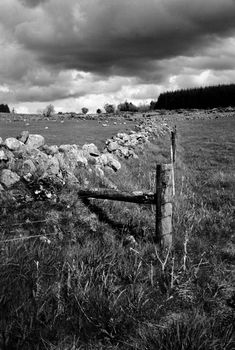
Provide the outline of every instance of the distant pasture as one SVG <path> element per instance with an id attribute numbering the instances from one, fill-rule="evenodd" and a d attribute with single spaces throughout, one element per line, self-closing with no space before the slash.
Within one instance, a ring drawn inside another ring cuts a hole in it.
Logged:
<path id="1" fill-rule="evenodd" d="M 102 147 L 106 139 L 119 132 L 124 132 L 128 130 L 133 129 L 136 123 L 121 119 L 114 121 L 113 119 L 109 121 L 87 120 L 66 120 L 62 121 L 48 120 L 42 120 L 29 122 L 21 121 L 14 121 L 0 120 L 0 136 L 3 140 L 8 137 L 17 137 L 22 130 L 27 130 L 31 133 L 42 134 L 45 138 L 46 144 L 50 145 L 55 144 L 59 145 L 62 144 L 75 144 L 82 145 L 85 143 L 95 143 L 98 147 Z"/>

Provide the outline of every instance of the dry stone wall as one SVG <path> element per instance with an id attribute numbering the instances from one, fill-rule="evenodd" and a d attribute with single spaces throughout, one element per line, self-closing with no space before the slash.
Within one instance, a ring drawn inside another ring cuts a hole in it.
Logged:
<path id="1" fill-rule="evenodd" d="M 46 145 L 43 135 L 31 134 L 27 131 L 24 131 L 16 138 L 11 137 L 4 140 L 0 139 L 0 193 L 7 191 L 16 185 L 23 184 L 29 187 L 34 183 L 43 183 L 58 184 L 61 186 L 74 184 L 79 185 L 79 180 L 76 175 L 83 167 L 90 172 L 94 172 L 95 176 L 101 177 L 106 180 L 107 186 L 113 187 L 109 180 L 105 179 L 104 170 L 107 169 L 116 172 L 121 169 L 121 162 L 122 158 L 139 158 L 135 151 L 138 147 L 142 146 L 150 141 L 151 137 L 161 135 L 169 131 L 168 124 L 149 122 L 137 126 L 135 131 L 131 131 L 128 133 L 119 133 L 106 141 L 104 150 L 101 152 L 94 143 L 86 144 L 81 147 L 75 144 L 63 144 L 59 146 L 55 145 Z M 50 194 L 46 197 L 50 198 Z"/>

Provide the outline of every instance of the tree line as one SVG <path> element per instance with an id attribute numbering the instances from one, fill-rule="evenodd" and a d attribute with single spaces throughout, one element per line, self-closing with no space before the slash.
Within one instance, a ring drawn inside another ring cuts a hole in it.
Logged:
<path id="1" fill-rule="evenodd" d="M 120 103 L 117 107 L 111 103 L 106 103 L 103 108 L 105 113 L 109 114 L 123 112 L 148 112 L 149 110 L 164 109 L 207 109 L 221 107 L 235 106 L 235 84 L 211 86 L 196 88 L 184 89 L 173 91 L 167 91 L 160 94 L 157 101 L 151 101 L 150 104 L 144 104 L 137 106 L 132 103 L 127 101 Z M 55 109 L 53 105 L 49 104 L 41 113 L 46 117 L 50 117 L 55 113 Z M 10 110 L 7 104 L 0 104 L 0 113 L 10 113 Z M 87 114 L 89 110 L 85 106 L 81 110 L 83 114 Z M 101 114 L 102 110 L 99 107 L 96 112 L 97 114 Z"/>
<path id="2" fill-rule="evenodd" d="M 185 89 L 173 91 L 168 91 L 160 94 L 157 101 L 152 101 L 150 104 L 150 109 L 190 109 L 194 108 L 197 109 L 205 109 L 221 107 L 235 106 L 235 84 L 230 84 L 228 85 L 223 85 L 203 87 L 197 88 Z"/>

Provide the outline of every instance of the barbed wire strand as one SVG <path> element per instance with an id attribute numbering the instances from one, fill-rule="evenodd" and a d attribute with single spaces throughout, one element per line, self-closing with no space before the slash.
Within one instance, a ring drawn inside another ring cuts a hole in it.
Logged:
<path id="1" fill-rule="evenodd" d="M 27 221 L 19 223 L 17 223 L 9 225 L 10 226 L 14 226 L 28 224 L 40 223 L 44 223 L 48 221 L 49 220 L 39 220 L 35 221 Z M 9 227 L 5 225 L 1 225 L 0 223 L 0 227 L 7 228 Z"/>
<path id="2" fill-rule="evenodd" d="M 6 243 L 15 241 L 20 240 L 25 240 L 33 238 L 37 238 L 44 237 L 51 235 L 51 232 L 50 234 L 36 235 L 25 237 L 17 237 L 12 239 L 2 240 L 1 239 L 0 243 Z"/>

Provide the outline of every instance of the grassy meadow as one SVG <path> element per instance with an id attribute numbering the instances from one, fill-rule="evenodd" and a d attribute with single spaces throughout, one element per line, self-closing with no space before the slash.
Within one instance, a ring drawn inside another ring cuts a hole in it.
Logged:
<path id="1" fill-rule="evenodd" d="M 154 208 L 132 204 L 97 200 L 79 199 L 75 188 L 59 188 L 57 201 L 14 202 L 6 199 L 0 208 L 1 215 L 0 234 L 0 349 L 46 349 L 50 350 L 111 349 L 121 349 L 176 350 L 181 349 L 232 350 L 235 345 L 233 337 L 234 327 L 234 293 L 233 267 L 235 255 L 234 238 L 234 188 L 235 120 L 231 118 L 226 119 L 177 121 L 178 141 L 176 168 L 176 194 L 174 206 L 174 248 L 168 256 L 159 253 L 154 240 Z M 153 191 L 155 186 L 155 163 L 168 163 L 170 158 L 170 137 L 166 135 L 138 149 L 139 158 L 122 162 L 122 168 L 118 173 L 106 172 L 106 176 L 119 190 L 134 191 Z M 105 187 L 104 183 L 85 168 L 76 170 L 80 186 Z"/>
<path id="2" fill-rule="evenodd" d="M 109 121 L 108 117 L 107 120 L 98 121 L 98 120 L 49 120 L 34 120 L 30 121 L 16 120 L 18 121 L 10 120 L 0 120 L 0 136 L 3 140 L 8 137 L 17 137 L 21 131 L 26 130 L 33 134 L 39 134 L 44 136 L 47 144 L 49 145 L 58 144 L 56 145 L 65 144 L 75 144 L 82 145 L 86 143 L 95 143 L 99 147 L 103 146 L 106 139 L 120 132 L 124 132 L 133 128 L 136 123 L 121 118 L 116 121 L 112 118 Z M 103 126 L 102 124 L 106 124 L 108 126 Z"/>

